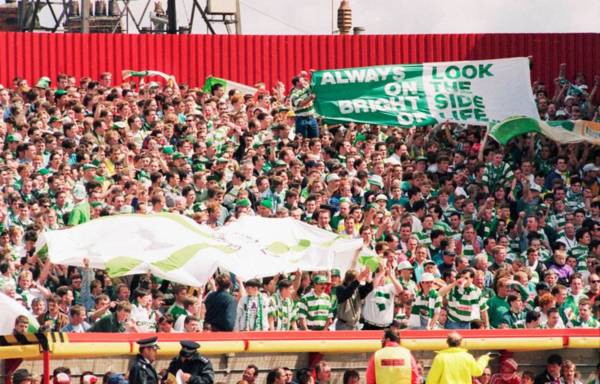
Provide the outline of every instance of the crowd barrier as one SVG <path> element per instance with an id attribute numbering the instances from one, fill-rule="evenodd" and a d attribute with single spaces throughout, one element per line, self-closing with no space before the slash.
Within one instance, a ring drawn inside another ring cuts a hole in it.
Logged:
<path id="1" fill-rule="evenodd" d="M 295 331 L 293 332 L 242 332 L 220 333 L 156 333 L 160 347 L 159 356 L 174 356 L 180 349 L 179 341 L 185 339 L 197 341 L 201 344 L 201 353 L 208 355 L 216 355 L 226 353 L 305 353 L 310 352 L 333 353 L 350 353 L 373 352 L 381 346 L 382 331 L 348 331 L 326 332 Z M 150 336 L 150 334 L 72 333 L 48 333 L 19 342 L 12 336 L 3 336 L 1 344 L 10 344 L 0 347 L 0 359 L 41 359 L 45 350 L 54 358 L 86 358 L 134 355 L 138 352 L 135 341 Z M 600 331 L 596 329 L 565 329 L 563 330 L 466 330 L 460 332 L 464 339 L 464 346 L 471 350 L 495 350 L 526 351 L 564 349 L 585 349 L 600 348 Z M 445 348 L 448 330 L 428 331 L 401 331 L 401 345 L 416 351 L 432 351 Z"/>

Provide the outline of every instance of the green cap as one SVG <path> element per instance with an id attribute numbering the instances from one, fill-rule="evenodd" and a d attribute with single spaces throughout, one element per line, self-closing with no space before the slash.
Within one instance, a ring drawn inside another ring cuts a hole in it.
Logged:
<path id="1" fill-rule="evenodd" d="M 67 91 L 66 91 L 62 89 L 59 89 L 55 91 L 55 94 L 54 92 L 55 97 L 59 97 L 63 96 L 67 94 Z"/>
<path id="2" fill-rule="evenodd" d="M 38 173 L 43 176 L 47 175 L 52 173 L 50 169 L 47 168 L 43 168 L 39 170 Z"/>
<path id="3" fill-rule="evenodd" d="M 60 121 L 60 119 L 59 118 L 55 116 L 51 116 L 48 122 L 50 124 L 51 124 L 55 122 Z"/>
<path id="4" fill-rule="evenodd" d="M 112 127 L 114 129 L 122 129 L 126 128 L 126 123 L 123 121 L 115 121 L 117 122 L 113 122 Z"/>
<path id="5" fill-rule="evenodd" d="M 96 207 L 100 207 L 102 206 L 102 202 L 95 201 L 91 203 L 91 207 L 96 208 Z"/>
<path id="6" fill-rule="evenodd" d="M 270 199 L 266 199 L 261 201 L 260 205 L 269 209 L 272 209 L 272 200 Z"/>
<path id="7" fill-rule="evenodd" d="M 20 134 L 16 133 L 12 134 L 7 135 L 7 137 L 6 141 L 9 143 L 17 142 L 21 142 L 22 140 Z"/>
<path id="8" fill-rule="evenodd" d="M 183 153 L 179 152 L 175 152 L 174 154 L 173 152 L 172 158 L 173 160 L 184 159 L 185 157 L 185 155 Z"/>
<path id="9" fill-rule="evenodd" d="M 250 201 L 247 199 L 239 199 L 235 201 L 235 206 L 238 207 L 250 207 Z"/>
<path id="10" fill-rule="evenodd" d="M 278 167 L 281 166 L 287 166 L 287 163 L 284 161 L 280 159 L 279 159 L 275 161 L 274 165 Z"/>
<path id="11" fill-rule="evenodd" d="M 192 164 L 192 171 L 194 172 L 198 172 L 206 170 L 204 164 L 200 163 L 196 163 Z"/>
<path id="12" fill-rule="evenodd" d="M 416 158 L 416 162 L 423 161 L 427 162 L 428 160 L 428 158 L 424 156 L 419 156 Z"/>
<path id="13" fill-rule="evenodd" d="M 340 277 L 341 277 L 341 273 L 339 269 L 332 269 L 331 272 L 331 276 Z"/>
<path id="14" fill-rule="evenodd" d="M 313 283 L 316 284 L 325 284 L 329 281 L 327 279 L 324 275 L 314 275 L 312 279 Z"/>
<path id="15" fill-rule="evenodd" d="M 163 147 L 162 152 L 167 155 L 172 155 L 175 151 L 174 152 L 174 147 L 170 145 Z"/>
<path id="16" fill-rule="evenodd" d="M 93 164 L 89 163 L 85 163 L 87 164 L 84 164 L 82 168 L 85 172 L 85 170 L 93 169 L 97 169 L 97 166 Z"/>
<path id="17" fill-rule="evenodd" d="M 49 88 L 51 82 L 50 78 L 43 76 L 45 77 L 41 77 L 36 84 L 35 87 L 43 89 L 45 89 Z"/>
<path id="18" fill-rule="evenodd" d="M 220 157 L 216 159 L 216 162 L 219 163 L 228 163 L 230 160 L 226 158 Z"/>

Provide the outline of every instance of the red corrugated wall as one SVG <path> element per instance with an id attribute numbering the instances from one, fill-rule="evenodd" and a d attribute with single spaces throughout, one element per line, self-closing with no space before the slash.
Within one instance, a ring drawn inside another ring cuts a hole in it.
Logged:
<path id="1" fill-rule="evenodd" d="M 497 58 L 532 55 L 534 59 L 532 79 L 541 79 L 551 87 L 561 62 L 567 62 L 569 77 L 577 71 L 585 72 L 589 83 L 594 75 L 600 73 L 600 34 L 463 34 L 441 35 L 374 35 L 352 36 L 287 36 L 163 35 L 89 34 L 60 34 L 0 32 L 0 82 L 6 86 L 17 76 L 25 77 L 31 83 L 45 75 L 55 79 L 58 73 L 63 72 L 79 77 L 88 76 L 96 77 L 103 71 L 113 72 L 115 81 L 119 82 L 121 69 L 152 69 L 174 74 L 179 82 L 186 82 L 194 86 L 201 85 L 207 75 L 213 75 L 248 84 L 264 81 L 270 87 L 279 79 L 288 83 L 292 76 L 302 70 L 335 68 L 386 64 Z"/>

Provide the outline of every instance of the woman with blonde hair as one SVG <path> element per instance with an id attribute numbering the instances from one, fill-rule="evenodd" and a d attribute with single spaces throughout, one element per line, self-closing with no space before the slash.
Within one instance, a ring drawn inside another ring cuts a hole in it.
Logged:
<path id="1" fill-rule="evenodd" d="M 581 384 L 583 383 L 577 378 L 581 375 L 576 371 L 576 366 L 573 362 L 569 360 L 565 360 L 562 365 L 560 383 L 563 384 Z"/>

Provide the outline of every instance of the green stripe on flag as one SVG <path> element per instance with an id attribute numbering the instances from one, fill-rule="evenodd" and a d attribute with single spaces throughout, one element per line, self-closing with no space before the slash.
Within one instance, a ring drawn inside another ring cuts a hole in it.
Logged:
<path id="1" fill-rule="evenodd" d="M 541 132 L 539 121 L 532 118 L 518 116 L 520 117 L 513 117 L 502 121 L 493 126 L 490 131 L 490 136 L 503 145 L 506 145 L 513 137 L 532 132 Z"/>
<path id="2" fill-rule="evenodd" d="M 215 77 L 207 77 L 204 84 L 203 89 L 204 92 L 210 93 L 211 91 L 212 86 L 216 84 L 220 84 L 224 87 L 228 86 L 227 85 L 227 81 L 223 79 Z"/>

